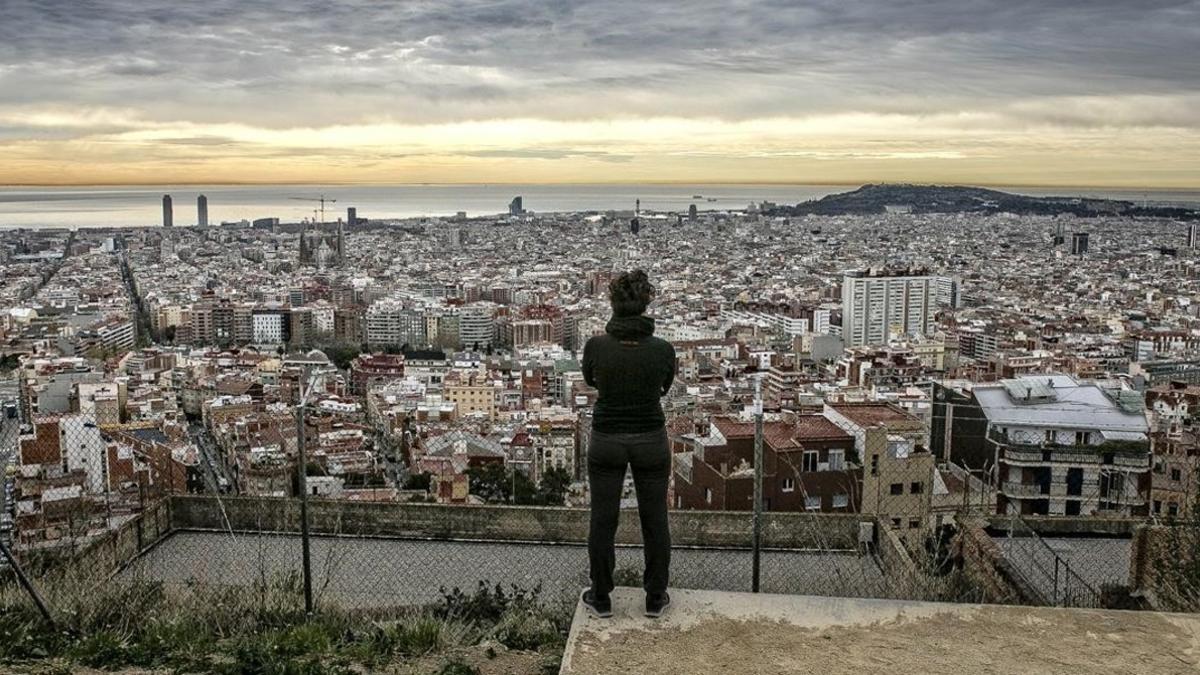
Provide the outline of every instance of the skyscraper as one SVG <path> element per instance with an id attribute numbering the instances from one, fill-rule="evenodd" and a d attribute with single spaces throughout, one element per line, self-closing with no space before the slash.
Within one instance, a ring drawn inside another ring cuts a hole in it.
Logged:
<path id="1" fill-rule="evenodd" d="M 208 205 L 206 196 L 202 194 L 197 197 L 198 225 L 202 227 L 208 226 Z"/>
<path id="2" fill-rule="evenodd" d="M 172 200 L 170 194 L 165 194 L 162 199 L 163 223 L 163 227 L 173 227 L 173 213 Z"/>
<path id="3" fill-rule="evenodd" d="M 1072 255 L 1082 256 L 1088 252 L 1089 246 L 1089 232 L 1075 232 L 1072 237 L 1072 244 L 1071 251 Z"/>
<path id="4" fill-rule="evenodd" d="M 513 198 L 509 206 L 509 215 L 522 215 L 525 211 L 523 207 L 523 197 L 519 195 Z"/>
<path id="5" fill-rule="evenodd" d="M 698 212 L 696 204 L 690 204 L 688 212 L 688 219 L 693 222 L 696 221 Z"/>
<path id="6" fill-rule="evenodd" d="M 349 207 L 347 210 L 347 218 L 346 223 L 351 226 L 357 225 L 357 216 L 356 207 Z"/>
<path id="7" fill-rule="evenodd" d="M 1189 225 L 1188 236 L 1188 247 L 1194 249 L 1200 246 L 1200 223 L 1192 223 Z"/>
<path id="8" fill-rule="evenodd" d="M 894 338 L 910 335 L 925 335 L 932 331 L 934 315 L 936 311 L 937 279 L 923 269 L 905 270 L 857 270 L 844 273 L 842 292 L 843 301 L 842 334 L 846 347 L 887 344 Z"/>

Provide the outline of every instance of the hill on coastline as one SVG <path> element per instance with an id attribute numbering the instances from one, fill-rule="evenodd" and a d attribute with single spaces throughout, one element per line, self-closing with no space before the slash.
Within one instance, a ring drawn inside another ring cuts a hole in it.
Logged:
<path id="1" fill-rule="evenodd" d="M 1069 214 L 1081 217 L 1115 216 L 1173 218 L 1188 220 L 1200 219 L 1200 212 L 1180 207 L 1142 206 L 1129 201 L 1075 197 L 1035 197 L 976 187 L 900 184 L 870 184 L 849 192 L 835 194 L 792 206 L 780 206 L 768 211 L 769 215 L 784 216 L 815 215 L 864 215 L 885 213 L 891 207 L 919 214 L 934 213 L 974 213 L 985 214 L 1008 213 L 1023 215 L 1054 215 Z"/>

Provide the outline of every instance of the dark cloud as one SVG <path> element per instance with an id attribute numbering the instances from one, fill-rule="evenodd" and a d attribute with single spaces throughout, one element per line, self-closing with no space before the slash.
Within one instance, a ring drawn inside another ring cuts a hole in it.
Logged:
<path id="1" fill-rule="evenodd" d="M 528 0 L 409 0 L 405 2 L 302 0 L 176 2 L 172 0 L 5 0 L 0 5 L 0 106 L 115 107 L 158 121 L 239 122 L 276 127 L 313 126 L 385 119 L 416 123 L 519 116 L 566 119 L 677 115 L 738 119 L 837 112 L 945 113 L 1019 107 L 1013 114 L 1035 121 L 1082 125 L 1113 123 L 1103 112 L 1038 110 L 1035 102 L 1063 97 L 1190 96 L 1200 92 L 1200 2 L 1175 0 L 939 0 L 824 0 L 819 2 L 714 0 L 680 2 Z M 1118 114 L 1116 123 L 1196 126 L 1195 115 L 1164 106 L 1145 115 Z"/>

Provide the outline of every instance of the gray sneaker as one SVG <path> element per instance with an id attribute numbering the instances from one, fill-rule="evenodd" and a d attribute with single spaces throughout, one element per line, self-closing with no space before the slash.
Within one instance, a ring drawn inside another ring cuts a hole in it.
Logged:
<path id="1" fill-rule="evenodd" d="M 645 616 L 649 618 L 660 618 L 671 604 L 671 600 L 668 592 L 647 594 L 645 608 Z"/>

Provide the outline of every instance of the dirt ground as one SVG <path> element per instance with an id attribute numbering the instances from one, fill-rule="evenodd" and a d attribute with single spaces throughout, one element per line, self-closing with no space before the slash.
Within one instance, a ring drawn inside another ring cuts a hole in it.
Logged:
<path id="1" fill-rule="evenodd" d="M 552 662 L 549 657 L 534 652 L 508 651 L 501 648 L 494 648 L 490 654 L 484 646 L 460 649 L 399 664 L 378 672 L 394 675 L 435 675 L 451 660 L 457 660 L 477 669 L 480 675 L 543 675 L 547 672 L 543 665 Z M 558 672 L 556 668 L 550 672 Z"/>
<path id="2" fill-rule="evenodd" d="M 352 666 L 353 671 L 366 674 L 407 675 L 437 675 L 450 662 L 459 662 L 475 668 L 479 675 L 544 675 L 548 672 L 557 672 L 557 660 L 551 655 L 520 651 L 511 651 L 499 646 L 482 645 L 468 648 L 458 648 L 419 658 L 400 660 L 374 668 L 368 668 L 360 665 Z M 70 667 L 61 662 L 44 662 L 11 667 L 0 664 L 0 673 L 28 675 L 169 675 L 175 671 L 168 670 L 125 669 L 113 671 L 104 671 L 81 667 Z"/>
<path id="3" fill-rule="evenodd" d="M 866 673 L 1050 673 L 1075 674 L 1096 672 L 1164 674 L 1200 672 L 1200 636 L 1194 623 L 1150 613 L 1124 612 L 1055 612 L 990 606 L 971 613 L 940 614 L 925 618 L 901 619 L 867 625 L 803 628 L 778 621 L 707 618 L 688 628 L 635 629 L 609 633 L 606 639 L 583 635 L 571 664 L 572 672 L 599 675 L 670 673 L 713 673 L 756 675 Z"/>

